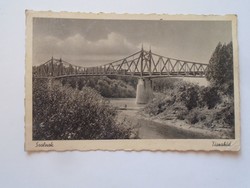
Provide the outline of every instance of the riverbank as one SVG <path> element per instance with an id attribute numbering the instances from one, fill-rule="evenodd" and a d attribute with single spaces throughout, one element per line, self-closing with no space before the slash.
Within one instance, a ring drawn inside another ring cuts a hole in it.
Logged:
<path id="1" fill-rule="evenodd" d="M 195 125 L 189 124 L 183 120 L 176 119 L 168 120 L 163 120 L 158 117 L 151 117 L 148 115 L 140 111 L 140 112 L 137 113 L 140 115 L 140 118 L 149 121 L 162 124 L 167 129 L 175 130 L 176 133 L 178 133 L 176 139 L 181 138 L 200 139 L 227 139 L 231 138 L 233 133 L 231 129 L 225 128 L 213 128 L 215 129 L 207 128 L 200 124 Z M 183 134 L 181 135 L 178 134 Z"/>
<path id="2" fill-rule="evenodd" d="M 174 119 L 176 120 L 162 120 L 158 118 L 154 117 L 150 117 L 144 114 L 140 111 L 132 110 L 119 110 L 118 115 L 118 121 L 121 122 L 132 130 L 131 138 L 144 139 L 224 139 L 229 138 L 230 133 L 226 130 L 218 129 L 211 130 L 203 128 L 195 127 L 189 124 L 185 123 L 185 121 Z"/>
<path id="3" fill-rule="evenodd" d="M 180 120 L 176 118 L 164 119 L 160 115 L 156 116 L 151 116 L 144 112 L 143 109 L 145 105 L 138 105 L 135 103 L 135 99 L 131 98 L 126 98 L 128 99 L 122 98 L 124 99 L 110 99 L 111 104 L 118 108 L 117 122 L 121 125 L 127 128 L 131 129 L 132 132 L 131 139 L 137 138 L 142 139 L 224 139 L 231 138 L 233 134 L 231 129 L 214 127 L 215 128 L 208 128 L 203 125 L 199 123 L 195 124 L 189 124 L 184 120 Z"/>

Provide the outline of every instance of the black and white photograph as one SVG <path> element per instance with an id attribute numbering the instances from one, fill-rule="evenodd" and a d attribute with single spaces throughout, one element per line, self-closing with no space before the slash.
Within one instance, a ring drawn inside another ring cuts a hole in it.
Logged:
<path id="1" fill-rule="evenodd" d="M 236 46 L 233 36 L 234 29 L 233 24 L 234 16 L 205 19 L 186 19 L 182 17 L 178 19 L 154 19 L 108 18 L 104 19 L 100 16 L 96 18 L 52 17 L 35 16 L 31 18 L 32 30 L 31 76 L 32 114 L 32 138 L 36 147 L 54 145 L 51 141 L 118 140 L 149 140 L 194 140 L 211 140 L 211 147 L 225 146 L 230 147 L 235 138 L 238 124 L 236 106 L 238 91 L 235 50 Z"/>
<path id="2" fill-rule="evenodd" d="M 1 102 L 0 161 L 1 167 L 0 188 L 72 188 L 76 187 L 91 188 L 240 188 L 250 188 L 250 128 L 249 124 L 250 120 L 250 73 L 250 34 L 250 1 L 206 0 L 202 1 L 190 0 L 137 0 L 133 1 L 123 0 L 50 0 L 46 1 L 28 0 L 0 0 L 1 92 Z"/>

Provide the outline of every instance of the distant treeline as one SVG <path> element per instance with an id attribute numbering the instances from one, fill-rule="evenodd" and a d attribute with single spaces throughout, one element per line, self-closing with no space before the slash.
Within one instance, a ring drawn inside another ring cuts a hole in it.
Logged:
<path id="1" fill-rule="evenodd" d="M 175 88 L 176 83 L 181 81 L 181 79 L 175 78 L 154 78 L 153 81 L 153 89 L 155 92 L 159 92 L 164 93 L 170 90 Z"/>
<path id="2" fill-rule="evenodd" d="M 85 77 L 75 77 L 61 78 L 59 79 L 63 85 L 68 85 L 73 88 L 76 88 L 80 90 L 84 87 L 89 87 L 94 89 L 98 92 L 104 97 L 109 98 L 134 98 L 136 95 L 136 91 L 135 89 L 137 80 L 132 78 L 119 77 L 111 76 L 110 77 L 104 76 L 87 76 Z"/>
<path id="3" fill-rule="evenodd" d="M 122 76 L 115 76 L 109 75 L 111 76 L 79 76 L 73 77 L 55 78 L 59 81 L 64 85 L 67 85 L 75 89 L 76 88 L 80 90 L 84 87 L 90 87 L 94 89 L 100 93 L 103 97 L 112 98 L 135 98 L 136 92 L 137 78 L 134 78 Z M 71 65 L 65 66 L 61 61 L 60 63 L 52 61 L 46 64 L 43 64 L 39 66 L 33 66 L 33 77 L 47 77 L 60 75 L 75 74 L 79 73 L 79 71 Z"/>

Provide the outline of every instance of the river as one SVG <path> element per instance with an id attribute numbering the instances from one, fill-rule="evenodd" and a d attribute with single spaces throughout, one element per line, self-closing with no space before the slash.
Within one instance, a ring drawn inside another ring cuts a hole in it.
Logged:
<path id="1" fill-rule="evenodd" d="M 121 122 L 125 120 L 126 119 L 137 132 L 140 139 L 185 139 L 189 138 L 196 139 L 207 138 L 211 138 L 207 135 L 205 135 L 195 131 L 187 130 L 178 127 L 178 126 L 175 121 L 171 122 L 160 122 L 153 119 L 145 118 L 144 117 L 140 115 L 139 111 L 143 109 L 145 106 L 145 104 L 136 104 L 136 99 L 134 98 L 111 98 L 113 99 L 109 99 L 112 105 L 118 107 L 118 121 Z"/>
<path id="2" fill-rule="evenodd" d="M 112 105 L 116 106 L 117 107 L 122 110 L 133 110 L 137 111 L 145 106 L 144 104 L 136 104 L 136 99 L 134 98 L 111 98 L 113 99 L 109 99 Z"/>

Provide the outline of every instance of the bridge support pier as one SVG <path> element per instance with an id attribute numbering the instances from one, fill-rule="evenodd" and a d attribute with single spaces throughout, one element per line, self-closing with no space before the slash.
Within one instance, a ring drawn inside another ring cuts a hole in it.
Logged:
<path id="1" fill-rule="evenodd" d="M 137 87 L 136 98 L 136 103 L 139 104 L 146 104 L 151 100 L 153 96 L 152 82 L 153 81 L 148 78 L 143 78 L 145 79 L 140 78 L 138 81 Z"/>

